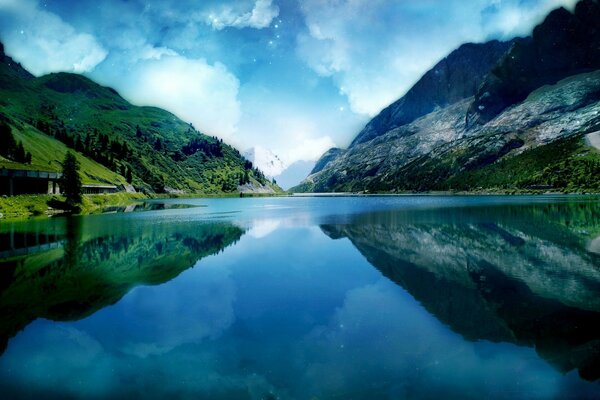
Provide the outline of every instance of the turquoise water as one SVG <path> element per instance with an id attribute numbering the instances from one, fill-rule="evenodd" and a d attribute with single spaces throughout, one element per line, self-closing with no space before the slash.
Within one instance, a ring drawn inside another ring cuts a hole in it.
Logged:
<path id="1" fill-rule="evenodd" d="M 583 197 L 456 197 L 410 196 L 388 197 L 224 199 L 178 199 L 142 208 L 147 211 L 0 224 L 0 398 L 165 398 L 248 399 L 539 398 L 598 398 L 600 389 L 600 201 Z"/>

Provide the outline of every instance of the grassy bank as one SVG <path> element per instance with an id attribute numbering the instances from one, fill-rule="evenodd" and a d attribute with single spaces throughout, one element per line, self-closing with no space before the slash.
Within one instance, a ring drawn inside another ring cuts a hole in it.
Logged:
<path id="1" fill-rule="evenodd" d="M 64 196 L 50 195 L 20 195 L 9 197 L 0 197 L 0 221 L 10 220 L 25 219 L 32 217 L 39 217 L 56 215 L 64 212 L 60 209 L 52 208 L 49 204 L 65 201 Z M 158 194 L 148 195 L 140 193 L 130 193 L 121 192 L 112 194 L 84 195 L 79 214 L 92 214 L 97 213 L 108 207 L 115 206 L 126 206 L 138 202 L 149 199 L 188 198 L 215 198 L 240 197 L 239 192 L 234 193 L 212 194 L 187 193 L 183 194 Z M 250 194 L 244 193 L 241 197 L 271 197 L 285 195 L 284 193 L 268 194 Z"/>
<path id="2" fill-rule="evenodd" d="M 11 197 L 0 197 L 0 212 L 2 215 L 1 221 L 7 220 L 24 219 L 39 216 L 50 216 L 56 214 L 61 214 L 61 210 L 54 209 L 48 205 L 48 202 L 55 201 L 64 201 L 64 197 L 53 195 L 20 195 Z M 81 207 L 81 214 L 90 214 L 98 212 L 104 208 L 110 206 L 125 206 L 147 198 L 149 197 L 140 193 L 131 193 L 119 192 L 121 193 L 97 195 L 84 195 Z"/>

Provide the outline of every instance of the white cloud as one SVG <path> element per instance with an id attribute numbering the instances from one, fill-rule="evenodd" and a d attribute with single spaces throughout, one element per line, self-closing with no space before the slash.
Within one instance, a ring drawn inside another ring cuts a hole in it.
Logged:
<path id="1" fill-rule="evenodd" d="M 330 136 L 323 133 L 323 128 L 316 120 L 309 115 L 303 115 L 301 109 L 296 113 L 284 106 L 269 109 L 262 114 L 243 118 L 240 135 L 248 135 L 239 137 L 244 141 L 261 140 L 258 144 L 270 150 L 282 160 L 285 166 L 301 160 L 312 161 L 316 160 L 331 147 L 337 146 Z M 261 132 L 260 138 L 256 133 Z"/>
<path id="2" fill-rule="evenodd" d="M 294 142 L 295 145 L 289 147 L 287 152 L 285 153 L 285 157 L 289 162 L 290 164 L 296 161 L 303 160 L 307 160 L 311 161 L 316 160 L 329 149 L 336 145 L 328 135 L 323 137 L 313 138 L 302 138 Z"/>
<path id="3" fill-rule="evenodd" d="M 235 4 L 221 6 L 215 10 L 211 10 L 205 14 L 205 21 L 215 29 L 220 30 L 227 27 L 244 28 L 248 27 L 260 29 L 267 27 L 271 24 L 272 20 L 279 15 L 279 10 L 278 6 L 272 4 L 272 0 L 256 0 L 251 11 L 245 12 L 241 12 Z"/>
<path id="4" fill-rule="evenodd" d="M 260 219 L 252 222 L 251 229 L 246 233 L 250 236 L 256 239 L 261 239 L 269 235 L 278 229 L 281 224 L 281 220 L 277 219 Z"/>
<path id="5" fill-rule="evenodd" d="M 146 61 L 138 63 L 132 66 L 131 78 L 124 82 L 119 83 L 122 94 L 128 99 L 138 105 L 149 105 L 164 108 L 172 112 L 185 121 L 193 122 L 194 126 L 208 134 L 229 137 L 235 133 L 240 114 L 240 105 L 237 99 L 239 87 L 239 81 L 225 66 L 219 63 L 212 65 L 201 59 L 190 59 L 163 49 L 154 49 L 147 52 Z"/>
<path id="6" fill-rule="evenodd" d="M 579 0 L 543 0 L 527 6 L 516 0 L 495 0 L 486 8 L 482 12 L 483 17 L 482 22 L 482 28 L 488 35 L 497 36 L 503 38 L 508 38 L 516 36 L 525 36 L 531 34 L 531 28 L 537 24 L 543 16 L 547 15 L 550 11 L 559 7 L 564 7 L 572 11 Z"/>
<path id="7" fill-rule="evenodd" d="M 241 87 L 240 94 L 242 113 L 236 138 L 241 148 L 262 147 L 271 151 L 287 166 L 297 161 L 315 161 L 327 150 L 332 147 L 346 146 L 351 135 L 358 131 L 366 122 L 364 117 L 348 111 L 345 97 L 334 95 L 335 99 L 324 99 L 325 103 L 317 101 L 299 101 L 297 92 L 294 96 L 277 89 L 273 90 L 262 85 L 246 84 Z M 307 91 L 306 98 L 315 97 L 314 93 Z"/>
<path id="8" fill-rule="evenodd" d="M 31 0 L 16 1 L 12 0 L 0 0 L 0 34 L 5 45 L 7 52 L 35 75 L 40 75 L 51 72 L 63 71 L 79 73 L 88 72 L 105 59 L 107 52 L 92 35 L 79 32 L 55 14 L 41 10 L 36 2 Z"/>
<path id="9" fill-rule="evenodd" d="M 306 29 L 297 36 L 297 53 L 314 71 L 323 76 L 330 76 L 343 94 L 347 97 L 353 112 L 372 116 L 401 96 L 434 64 L 464 42 L 481 42 L 491 37 L 506 38 L 529 34 L 533 26 L 552 9 L 561 6 L 573 7 L 577 0 L 541 0 L 533 4 L 515 0 L 477 0 L 470 2 L 455 0 L 444 2 L 389 2 L 382 0 L 339 0 L 335 1 L 307 0 L 302 3 L 302 11 L 305 17 Z"/>

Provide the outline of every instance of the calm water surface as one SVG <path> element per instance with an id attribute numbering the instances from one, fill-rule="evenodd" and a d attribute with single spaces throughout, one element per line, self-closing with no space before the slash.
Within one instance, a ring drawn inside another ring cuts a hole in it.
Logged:
<path id="1" fill-rule="evenodd" d="M 287 198 L 261 199 L 178 199 L 144 208 L 149 211 L 0 224 L 0 398 L 156 398 L 265 399 L 540 398 L 600 398 L 600 201 L 583 197 L 414 197 Z"/>

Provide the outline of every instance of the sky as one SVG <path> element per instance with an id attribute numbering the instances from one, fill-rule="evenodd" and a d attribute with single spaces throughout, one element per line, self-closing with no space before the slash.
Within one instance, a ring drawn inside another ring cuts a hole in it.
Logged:
<path id="1" fill-rule="evenodd" d="M 163 107 L 205 133 L 222 138 L 242 151 L 254 146 L 269 148 L 287 164 L 300 160 L 316 160 L 328 147 L 346 147 L 365 124 L 383 108 L 400 97 L 430 68 L 460 44 L 528 35 L 536 24 L 551 10 L 560 6 L 572 9 L 577 0 L 301 0 L 157 0 L 0 0 L 0 37 L 8 54 L 37 76 L 58 71 L 81 73 L 104 85 L 111 86 L 133 104 Z"/>

